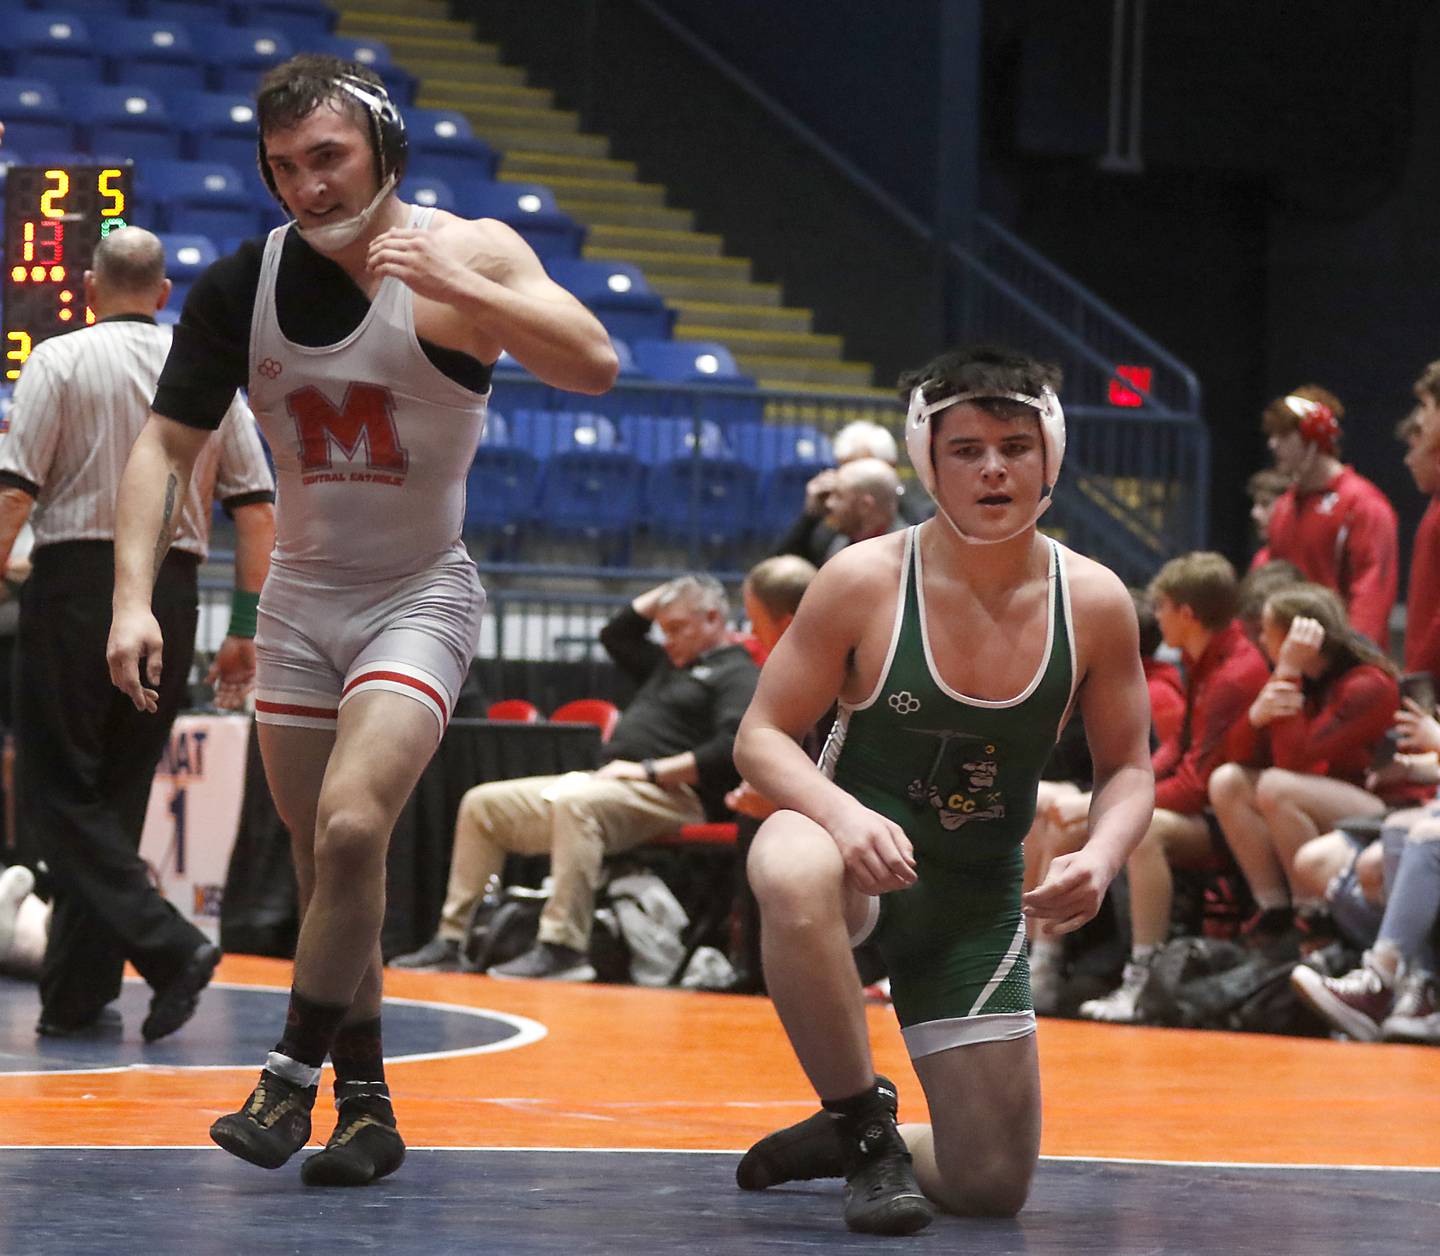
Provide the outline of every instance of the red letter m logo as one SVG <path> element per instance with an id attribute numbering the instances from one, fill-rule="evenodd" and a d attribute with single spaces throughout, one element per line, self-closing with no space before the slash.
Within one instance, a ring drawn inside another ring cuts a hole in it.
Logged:
<path id="1" fill-rule="evenodd" d="M 393 416 L 393 397 L 389 390 L 378 385 L 354 383 L 348 386 L 342 407 L 337 411 L 325 395 L 312 384 L 287 395 L 287 407 L 295 422 L 300 443 L 302 470 L 308 472 L 332 468 L 333 446 L 337 446 L 347 459 L 353 461 L 362 442 L 365 446 L 366 464 L 370 469 L 404 473 L 408 466 L 408 453 L 400 446 Z"/>

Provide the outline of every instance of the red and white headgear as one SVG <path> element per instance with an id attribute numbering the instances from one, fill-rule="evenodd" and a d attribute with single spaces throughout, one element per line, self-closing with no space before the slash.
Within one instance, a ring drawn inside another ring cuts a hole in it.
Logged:
<path id="1" fill-rule="evenodd" d="M 1046 384 L 1038 395 L 998 390 L 977 390 L 950 394 L 933 401 L 926 401 L 923 382 L 911 391 L 905 427 L 906 448 L 918 479 L 936 503 L 940 513 L 962 540 L 977 544 L 998 543 L 1012 538 L 1034 524 L 1050 506 L 1066 448 L 1066 431 L 1063 411 L 1057 393 Z M 1018 402 L 1035 410 L 1039 419 L 1044 463 L 1044 487 L 1036 509 L 1030 520 L 1005 537 L 981 540 L 963 532 L 940 504 L 937 493 L 931 420 L 932 416 L 960 403 L 979 400 L 1008 400 Z"/>
<path id="2" fill-rule="evenodd" d="M 1340 423 L 1333 409 L 1324 403 L 1295 394 L 1290 394 L 1282 399 L 1282 403 L 1298 420 L 1297 429 L 1305 443 L 1314 446 L 1322 455 L 1333 456 L 1340 433 Z"/>

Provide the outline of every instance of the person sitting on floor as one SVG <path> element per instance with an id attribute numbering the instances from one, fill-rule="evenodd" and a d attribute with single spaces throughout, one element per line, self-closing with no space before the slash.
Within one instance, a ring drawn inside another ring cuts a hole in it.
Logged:
<path id="1" fill-rule="evenodd" d="M 599 640 L 616 664 L 641 685 L 602 751 L 603 765 L 593 772 L 523 778 L 476 785 L 460 800 L 447 894 L 437 935 L 420 950 L 391 961 L 396 968 L 458 969 L 464 930 L 475 903 L 502 870 L 507 854 L 550 855 L 554 888 L 540 918 L 537 943 L 526 954 L 489 970 L 496 977 L 588 981 L 596 976 L 587 954 L 604 856 L 639 845 L 691 823 L 727 818 L 723 797 L 739 781 L 731 756 L 736 731 L 755 688 L 759 672 L 747 649 L 729 639 L 727 598 L 721 585 L 709 576 L 684 576 L 640 594 L 602 629 Z M 659 626 L 664 648 L 648 639 L 652 625 Z"/>

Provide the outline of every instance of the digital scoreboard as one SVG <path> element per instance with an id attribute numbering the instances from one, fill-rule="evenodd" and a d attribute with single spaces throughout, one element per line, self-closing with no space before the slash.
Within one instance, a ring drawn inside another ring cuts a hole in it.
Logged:
<path id="1" fill-rule="evenodd" d="M 51 336 L 94 322 L 94 313 L 86 307 L 83 280 L 99 239 L 126 224 L 131 197 L 131 164 L 117 165 L 11 165 L 4 185 L 3 266 L 3 359 L 0 386 L 15 381 L 34 347 Z"/>

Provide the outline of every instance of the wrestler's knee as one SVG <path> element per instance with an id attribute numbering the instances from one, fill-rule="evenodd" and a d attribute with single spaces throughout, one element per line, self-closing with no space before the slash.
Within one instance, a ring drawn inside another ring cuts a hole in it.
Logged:
<path id="1" fill-rule="evenodd" d="M 751 886 L 767 918 L 791 927 L 800 927 L 840 910 L 841 901 L 838 891 L 843 879 L 844 866 L 832 841 L 822 831 L 814 829 L 819 838 L 784 821 L 782 812 L 762 826 L 749 855 L 747 870 Z"/>
<path id="2" fill-rule="evenodd" d="M 1009 1218 L 1017 1216 L 1027 1202 L 1034 1170 L 1034 1159 L 998 1154 L 988 1158 L 967 1159 L 966 1163 L 948 1172 L 942 1167 L 941 1198 L 937 1200 L 946 1210 L 959 1215 Z"/>
<path id="3" fill-rule="evenodd" d="M 373 872 L 377 866 L 383 868 L 386 833 L 379 810 L 361 803 L 352 803 L 337 808 L 326 816 L 318 827 L 314 858 L 317 878 L 322 879 L 332 876 L 360 876 Z"/>

